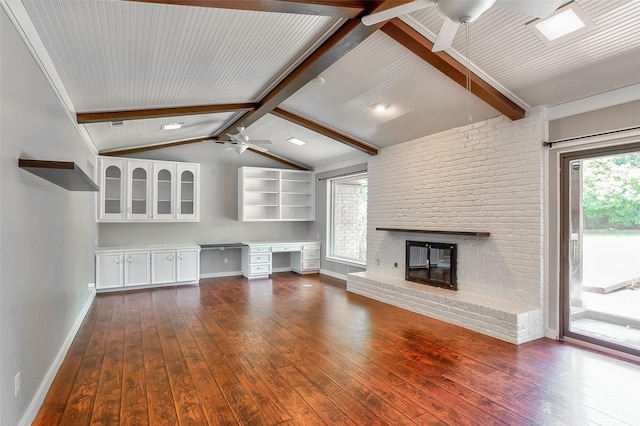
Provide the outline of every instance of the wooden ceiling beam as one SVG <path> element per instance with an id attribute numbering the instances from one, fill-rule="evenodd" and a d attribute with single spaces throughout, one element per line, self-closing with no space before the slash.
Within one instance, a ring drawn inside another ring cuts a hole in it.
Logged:
<path id="1" fill-rule="evenodd" d="M 103 151 L 98 154 L 104 156 L 121 156 L 128 155 L 160 149 L 196 143 L 210 140 L 212 141 L 215 139 L 212 137 L 204 137 L 200 138 L 178 141 L 171 142 L 154 145 L 139 147 L 135 148 L 131 148 L 109 151 Z"/>
<path id="2" fill-rule="evenodd" d="M 84 124 L 105 122 L 134 120 L 156 118 L 207 114 L 251 110 L 256 108 L 258 104 L 252 103 L 238 103 L 234 104 L 205 105 L 149 109 L 116 111 L 77 113 L 76 119 L 79 124 Z"/>
<path id="3" fill-rule="evenodd" d="M 228 9 L 273 12 L 337 17 L 351 19 L 357 17 L 367 8 L 370 3 L 365 0 L 127 0 L 130 1 L 163 4 Z"/>
<path id="4" fill-rule="evenodd" d="M 466 67 L 445 52 L 432 52 L 433 43 L 402 21 L 396 18 L 387 22 L 381 29 L 386 34 L 460 85 L 466 89 Z M 470 73 L 471 92 L 486 103 L 507 117 L 512 120 L 519 120 L 525 116 L 525 110 L 515 103 L 474 73 Z"/>
<path id="5" fill-rule="evenodd" d="M 275 108 L 272 112 L 272 114 L 323 135 L 349 146 L 371 155 L 377 155 L 378 149 L 376 148 L 361 142 L 349 136 L 323 126 L 317 123 L 280 108 Z"/>
<path id="6" fill-rule="evenodd" d="M 154 150 L 179 146 L 208 141 L 215 141 L 214 137 L 202 137 L 204 138 L 199 138 L 172 142 L 142 147 L 100 152 L 99 155 L 104 156 L 110 156 L 112 157 L 129 155 Z M 267 152 L 262 152 L 249 147 L 247 150 L 298 170 L 309 170 L 308 166 L 299 164 Z"/>
<path id="7" fill-rule="evenodd" d="M 371 2 L 371 8 L 363 12 L 358 18 L 349 20 L 345 23 L 318 48 L 312 53 L 259 102 L 259 106 L 254 110 L 246 113 L 220 131 L 217 135 L 222 135 L 232 128 L 241 126 L 246 128 L 276 108 L 284 101 L 339 60 L 381 27 L 385 23 L 369 26 L 363 25 L 360 20 L 361 16 L 371 13 L 384 5 L 384 1 Z"/>
<path id="8" fill-rule="evenodd" d="M 299 170 L 311 170 L 308 166 L 301 165 L 297 163 L 288 160 L 282 157 L 266 152 L 259 151 L 249 147 L 247 150 L 272 160 L 276 161 L 293 168 Z"/>

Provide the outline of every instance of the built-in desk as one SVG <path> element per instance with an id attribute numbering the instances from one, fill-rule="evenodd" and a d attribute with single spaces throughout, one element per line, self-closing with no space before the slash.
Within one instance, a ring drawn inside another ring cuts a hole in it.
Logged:
<path id="1" fill-rule="evenodd" d="M 320 241 L 311 241 L 289 241 L 247 242 L 243 243 L 241 260 L 242 274 L 249 279 L 258 278 L 267 278 L 272 272 L 272 253 L 283 252 L 291 252 L 291 266 L 293 271 L 302 274 L 317 273 L 320 269 L 320 253 L 321 245 Z"/>

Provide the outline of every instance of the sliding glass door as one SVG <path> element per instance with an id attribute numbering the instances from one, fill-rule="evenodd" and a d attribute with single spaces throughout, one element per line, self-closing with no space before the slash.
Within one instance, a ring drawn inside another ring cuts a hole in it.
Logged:
<path id="1" fill-rule="evenodd" d="M 563 335 L 640 356 L 640 147 L 636 146 L 623 149 L 597 150 L 567 154 L 562 157 L 562 275 L 562 299 Z"/>

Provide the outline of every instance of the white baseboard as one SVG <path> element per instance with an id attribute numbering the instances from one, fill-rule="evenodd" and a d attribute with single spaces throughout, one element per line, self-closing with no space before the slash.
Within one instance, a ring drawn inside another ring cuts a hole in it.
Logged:
<path id="1" fill-rule="evenodd" d="M 291 272 L 292 270 L 292 268 L 290 267 L 283 267 L 279 268 L 272 268 L 272 273 L 283 272 Z"/>
<path id="2" fill-rule="evenodd" d="M 342 274 L 338 273 L 328 270 L 324 269 L 320 269 L 320 274 L 327 275 L 331 277 L 339 279 L 345 281 L 347 280 L 347 278 L 346 274 Z"/>
<path id="3" fill-rule="evenodd" d="M 31 425 L 34 420 L 59 369 L 78 331 L 95 298 L 96 294 L 95 285 L 89 284 L 89 296 L 86 302 L 66 338 L 63 344 L 33 398 L 19 424 L 21 426 L 26 426 Z"/>
<path id="4" fill-rule="evenodd" d="M 240 276 L 242 275 L 242 271 L 229 271 L 225 272 L 220 272 L 210 273 L 200 274 L 200 278 L 202 279 L 209 278 L 215 278 L 233 276 Z"/>

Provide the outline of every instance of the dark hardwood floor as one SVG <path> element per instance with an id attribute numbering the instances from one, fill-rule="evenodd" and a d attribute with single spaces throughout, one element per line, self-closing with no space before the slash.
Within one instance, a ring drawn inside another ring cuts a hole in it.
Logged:
<path id="1" fill-rule="evenodd" d="M 235 425 L 316 425 L 430 424 L 435 425 L 640 425 L 640 366 L 546 338 L 517 346 L 346 292 L 342 282 L 323 276 L 302 276 L 282 272 L 267 280 L 248 280 L 238 277 L 201 280 L 200 285 L 98 295 L 76 337 L 36 419 L 34 425 Z"/>

